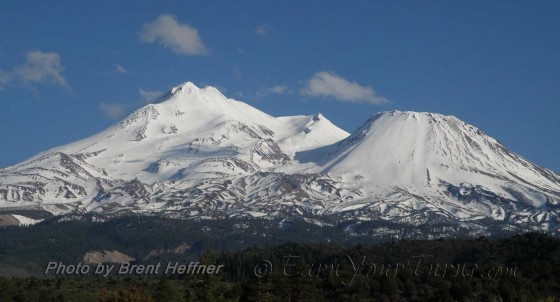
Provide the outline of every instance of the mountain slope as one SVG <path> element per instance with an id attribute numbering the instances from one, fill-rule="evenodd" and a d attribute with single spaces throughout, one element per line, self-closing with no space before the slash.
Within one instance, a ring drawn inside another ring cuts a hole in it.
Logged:
<path id="1" fill-rule="evenodd" d="M 445 179 L 457 183 L 477 177 L 483 178 L 496 178 L 515 183 L 528 185 L 533 189 L 554 194 L 560 190 L 560 178 L 552 172 L 536 166 L 518 155 L 508 150 L 501 144 L 478 129 L 461 121 L 455 117 L 429 113 L 405 112 L 393 111 L 376 115 L 349 137 L 337 144 L 338 149 L 331 156 L 326 170 L 338 174 L 359 171 L 369 174 L 378 185 L 394 184 L 398 182 L 408 185 L 429 185 L 439 179 Z M 360 162 L 363 158 L 368 158 L 368 162 Z"/>
<path id="2" fill-rule="evenodd" d="M 48 206 L 55 203 L 61 211 L 69 210 L 68 203 L 87 210 L 98 206 L 92 202 L 107 198 L 106 191 L 122 190 L 113 194 L 137 199 L 148 200 L 153 187 L 161 187 L 161 182 L 194 181 L 221 177 L 247 175 L 256 171 L 272 171 L 279 167 L 298 170 L 299 167 L 290 167 L 289 163 L 295 152 L 331 144 L 349 135 L 335 126 L 319 114 L 312 116 L 272 117 L 242 102 L 228 99 L 213 87 L 199 88 L 188 82 L 174 88 L 156 104 L 150 104 L 137 110 L 122 121 L 95 135 L 79 141 L 44 152 L 18 165 L 2 169 L 0 176 L 0 206 Z"/>
<path id="3" fill-rule="evenodd" d="M 376 207 L 379 214 L 387 219 L 405 219 L 421 212 L 435 212 L 446 219 L 457 218 L 464 220 L 475 220 L 490 217 L 499 221 L 526 222 L 530 220 L 546 223 L 557 223 L 557 210 L 560 199 L 560 177 L 551 171 L 541 168 L 507 149 L 501 144 L 478 129 L 451 116 L 429 113 L 393 111 L 377 114 L 347 138 L 333 145 L 303 153 L 298 157 L 303 161 L 309 158 L 319 158 L 315 171 L 340 176 L 345 183 L 354 183 L 363 189 L 363 196 L 378 196 L 373 200 L 367 197 L 354 207 Z"/>
<path id="4" fill-rule="evenodd" d="M 318 224 L 335 224 L 364 221 L 390 222 L 394 225 L 449 225 L 480 233 L 490 229 L 538 229 L 557 232 L 559 228 L 560 176 L 517 155 L 478 129 L 454 117 L 431 113 L 393 111 L 376 114 L 351 135 L 337 127 L 320 114 L 308 116 L 272 117 L 244 103 L 227 98 L 213 87 L 199 88 L 188 82 L 174 88 L 158 102 L 139 109 L 120 122 L 91 137 L 44 152 L 15 166 L 0 169 L 0 211 L 23 210 L 44 211 L 55 214 L 94 212 L 110 215 L 133 213 L 154 214 L 180 218 L 217 219 L 228 217 L 263 217 L 271 219 L 292 219 L 297 217 Z M 348 226 L 349 234 L 356 228 Z"/>
<path id="5" fill-rule="evenodd" d="M 293 156 L 293 150 L 305 150 L 333 143 L 347 136 L 346 132 L 331 124 L 328 120 L 305 116 L 274 118 L 242 102 L 228 99 L 213 87 L 199 88 L 188 82 L 172 89 L 162 102 L 148 105 L 138 110 L 119 123 L 92 137 L 49 151 L 69 154 L 84 153 L 101 153 L 87 161 L 96 166 L 111 167 L 110 173 L 114 176 L 126 179 L 138 178 L 143 181 L 153 182 L 165 179 L 173 172 L 166 170 L 167 174 L 154 176 L 153 170 L 149 171 L 151 165 L 157 165 L 162 168 L 157 162 L 166 159 L 166 167 L 170 168 L 170 159 L 181 165 L 190 164 L 201 158 L 232 156 L 247 160 L 263 152 L 284 152 L 262 143 L 267 140 L 274 140 L 269 145 L 278 143 L 282 150 L 287 150 Z M 265 163 L 266 159 L 261 158 L 263 166 L 273 166 L 273 163 Z M 315 128 L 312 132 L 305 133 L 305 129 Z M 271 156 L 282 157 L 281 153 Z M 170 169 L 175 173 L 179 169 Z"/>

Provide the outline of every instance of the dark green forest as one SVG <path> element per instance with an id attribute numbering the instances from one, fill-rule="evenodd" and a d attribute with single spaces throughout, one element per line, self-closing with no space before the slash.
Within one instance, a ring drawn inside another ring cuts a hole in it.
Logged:
<path id="1" fill-rule="evenodd" d="M 332 228 L 323 228 L 295 222 L 288 227 L 272 222 L 254 221 L 191 222 L 151 218 L 122 218 L 100 223 L 88 221 L 49 221 L 30 227 L 0 228 L 0 301 L 555 301 L 560 294 L 560 239 L 541 233 L 531 233 L 495 238 L 442 238 L 431 240 L 385 238 L 374 240 L 367 237 L 351 236 Z M 224 270 L 217 274 L 111 274 L 106 277 L 89 273 L 83 276 L 43 274 L 48 261 L 58 261 L 69 264 L 83 262 L 82 256 L 89 250 L 119 250 L 135 259 L 131 264 L 144 265 L 174 261 L 187 264 L 194 261 L 207 265 L 224 265 Z M 188 248 L 177 252 L 172 248 L 186 241 Z"/>
<path id="2" fill-rule="evenodd" d="M 208 251 L 201 255 L 199 262 L 209 264 L 224 263 L 226 270 L 219 275 L 179 275 L 108 277 L 91 276 L 73 277 L 52 277 L 0 278 L 0 301 L 554 301 L 560 293 L 560 271 L 557 266 L 560 253 L 560 240 L 543 234 L 531 233 L 500 240 L 489 240 L 482 238 L 473 240 L 400 241 L 369 246 L 359 245 L 349 248 L 345 248 L 332 244 L 308 244 L 296 243 L 247 249 L 243 251 L 216 254 Z"/>

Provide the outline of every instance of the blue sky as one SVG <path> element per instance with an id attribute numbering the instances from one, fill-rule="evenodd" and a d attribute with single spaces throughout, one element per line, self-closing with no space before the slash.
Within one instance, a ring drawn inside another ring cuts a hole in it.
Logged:
<path id="1" fill-rule="evenodd" d="M 3 1 L 0 7 L 0 167 L 12 165 L 41 151 L 91 135 L 109 126 L 124 115 L 145 104 L 155 95 L 185 81 L 215 86 L 227 96 L 246 102 L 274 116 L 322 113 L 334 123 L 351 132 L 376 112 L 395 109 L 434 112 L 453 115 L 480 128 L 529 160 L 558 172 L 560 168 L 560 3 L 555 1 L 286 1 L 279 2 L 185 1 L 150 2 L 136 1 L 68 1 L 58 4 L 22 1 Z"/>

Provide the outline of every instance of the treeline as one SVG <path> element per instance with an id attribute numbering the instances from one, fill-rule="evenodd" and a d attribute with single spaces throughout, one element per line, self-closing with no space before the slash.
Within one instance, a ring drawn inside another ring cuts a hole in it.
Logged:
<path id="1" fill-rule="evenodd" d="M 186 255 L 180 255 L 180 259 L 187 257 L 198 259 L 207 246 L 212 246 L 215 251 L 241 250 L 254 245 L 269 243 L 276 244 L 291 241 L 297 242 L 330 241 L 345 245 L 353 245 L 369 239 L 365 236 L 348 236 L 343 232 L 334 227 L 321 227 L 298 220 L 282 226 L 277 222 L 260 219 L 242 219 L 208 220 L 198 221 L 175 219 L 156 216 L 128 216 L 115 218 L 100 222 L 95 221 L 100 217 L 85 215 L 78 220 L 67 220 L 63 217 L 55 217 L 36 225 L 25 227 L 0 227 L 0 264 L 16 266 L 32 272 L 41 272 L 49 261 L 61 261 L 67 263 L 78 263 L 86 253 L 93 250 L 117 250 L 136 259 L 143 259 L 155 251 L 173 249 L 182 244 L 187 244 L 189 248 Z M 173 255 L 164 255 L 151 258 L 155 261 L 174 260 Z"/>
<path id="2" fill-rule="evenodd" d="M 299 219 L 279 221 L 247 218 L 241 219 L 206 220 L 195 221 L 143 215 L 108 218 L 89 214 L 81 216 L 62 216 L 50 218 L 36 225 L 25 227 L 0 227 L 0 265 L 14 266 L 32 272 L 41 272 L 49 261 L 61 261 L 67 263 L 78 263 L 88 251 L 116 250 L 140 261 L 150 256 L 152 261 L 166 261 L 176 259 L 198 259 L 207 246 L 212 246 L 215 252 L 243 250 L 254 245 L 277 245 L 288 242 L 302 242 L 309 243 L 332 242 L 345 247 L 383 242 L 391 239 L 395 234 L 399 234 L 399 238 L 416 238 L 430 235 L 436 229 L 450 237 L 468 238 L 479 237 L 465 229 L 455 230 L 447 224 L 432 224 L 420 226 L 405 226 L 383 221 L 361 222 L 347 222 L 330 226 L 318 226 Z M 158 251 L 172 250 L 180 245 L 189 246 L 187 253 L 176 257 Z M 497 236 L 506 237 L 508 233 L 498 230 L 489 232 Z"/>
<path id="3" fill-rule="evenodd" d="M 554 301 L 560 294 L 560 239 L 541 233 L 528 233 L 504 239 L 492 240 L 482 237 L 475 240 L 456 239 L 452 240 L 409 240 L 386 242 L 382 244 L 362 245 L 346 248 L 330 244 L 286 244 L 272 247 L 248 249 L 241 253 L 226 253 L 218 258 L 231 265 L 224 278 L 236 284 L 241 282 L 243 290 L 242 301 L 260 301 L 254 297 L 271 297 L 271 301 Z M 263 274 L 263 267 L 273 272 Z"/>
<path id="4" fill-rule="evenodd" d="M 0 301 L 554 301 L 560 294 L 560 239 L 541 233 L 528 233 L 503 239 L 491 240 L 482 237 L 475 240 L 454 239 L 450 240 L 405 240 L 371 244 L 358 244 L 349 248 L 336 244 L 314 243 L 292 243 L 248 248 L 242 251 L 220 252 L 205 251 L 197 260 L 203 264 L 224 264 L 226 269 L 218 275 L 189 274 L 166 276 L 121 277 L 53 278 L 0 278 Z"/>

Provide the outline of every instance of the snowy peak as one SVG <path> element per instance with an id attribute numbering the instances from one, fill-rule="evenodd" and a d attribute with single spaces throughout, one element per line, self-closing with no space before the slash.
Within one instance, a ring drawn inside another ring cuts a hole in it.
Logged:
<path id="1" fill-rule="evenodd" d="M 475 127 L 467 124 L 453 116 L 447 116 L 435 113 L 403 111 L 380 112 L 367 121 L 348 138 L 342 141 L 338 145 L 345 148 L 362 144 L 373 145 L 385 151 L 391 151 L 390 158 L 407 162 L 415 158 L 424 161 L 430 159 L 437 161 L 447 161 L 462 165 L 469 165 L 480 157 L 488 157 L 488 153 L 497 148 L 498 142 Z"/>
<path id="2" fill-rule="evenodd" d="M 226 98 L 220 91 L 213 87 L 207 86 L 203 88 L 199 88 L 191 82 L 187 82 L 171 89 L 167 95 L 161 99 L 157 106 L 168 108 L 175 114 L 188 113 L 190 112 L 195 114 L 204 113 L 204 115 L 210 117 L 209 113 L 215 113 L 212 115 L 234 114 L 239 111 L 234 101 Z"/>
<path id="3" fill-rule="evenodd" d="M 195 84 L 189 81 L 182 84 L 174 87 L 169 91 L 168 95 L 198 95 L 196 94 L 207 95 L 220 99 L 227 99 L 219 90 L 214 87 L 210 86 L 206 86 L 202 88 L 197 87 Z"/>
<path id="4" fill-rule="evenodd" d="M 224 175 L 231 174 L 227 163 L 243 161 L 248 166 L 254 165 L 263 169 L 273 169 L 288 163 L 296 152 L 332 144 L 349 135 L 335 126 L 321 115 L 285 117 L 273 117 L 245 103 L 227 98 L 214 87 L 199 88 L 191 82 L 186 82 L 171 89 L 167 95 L 161 98 L 159 103 L 147 105 L 137 110 L 115 125 L 93 136 L 46 152 L 41 155 L 58 153 L 71 155 L 80 154 L 96 154 L 83 162 L 96 167 L 103 167 L 112 178 L 126 180 L 137 179 L 149 184 L 170 179 L 180 171 L 187 175 L 219 175 L 215 172 L 202 174 L 198 171 L 208 166 L 207 160 L 224 166 Z"/>
<path id="5" fill-rule="evenodd" d="M 315 114 L 314 114 L 312 118 L 314 122 L 315 121 L 319 121 L 325 119 L 325 118 L 321 113 L 317 113 Z"/>
<path id="6" fill-rule="evenodd" d="M 263 124 L 271 123 L 272 117 L 244 103 L 228 99 L 214 87 L 199 88 L 190 81 L 172 88 L 157 104 L 150 104 L 135 111 L 120 123 L 121 128 L 126 128 L 133 124 L 132 129 L 128 129 L 129 132 L 134 132 L 138 135 L 132 140 L 141 141 L 148 137 L 196 132 L 200 134 L 233 123 L 242 123 L 249 127 L 254 126 L 258 127 Z"/>
<path id="7" fill-rule="evenodd" d="M 441 114 L 426 112 L 403 111 L 393 110 L 394 111 L 380 112 L 374 115 L 363 124 L 355 133 L 357 132 L 361 133 L 365 131 L 370 131 L 374 125 L 385 124 L 390 124 L 396 127 L 400 127 L 404 124 L 415 125 L 422 125 L 420 124 L 429 125 L 440 124 L 442 123 L 448 125 L 468 125 L 454 116 L 448 116 Z M 471 126 L 469 127 L 476 128 Z"/>
<path id="8" fill-rule="evenodd" d="M 189 81 L 182 84 L 178 85 L 174 87 L 170 90 L 170 94 L 175 95 L 173 94 L 178 94 L 182 93 L 187 94 L 193 94 L 199 91 L 200 89 L 193 83 Z"/>
<path id="9" fill-rule="evenodd" d="M 560 177 L 552 172 L 537 166 L 509 150 L 494 139 L 477 128 L 462 121 L 453 116 L 429 113 L 392 111 L 376 114 L 350 136 L 333 147 L 323 165 L 325 172 L 356 177 L 369 186 L 427 187 L 468 185 L 473 186 L 481 186 L 508 198 L 530 200 L 531 198 L 519 198 L 523 193 L 514 193 L 522 191 L 544 192 L 550 195 L 540 196 L 546 200 L 558 200 L 560 196 Z"/>

